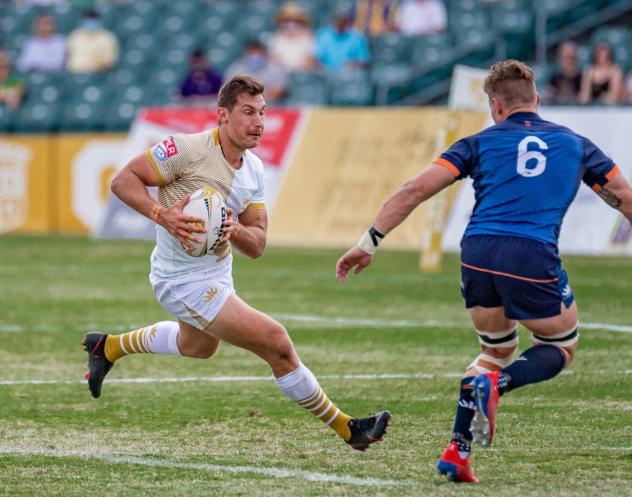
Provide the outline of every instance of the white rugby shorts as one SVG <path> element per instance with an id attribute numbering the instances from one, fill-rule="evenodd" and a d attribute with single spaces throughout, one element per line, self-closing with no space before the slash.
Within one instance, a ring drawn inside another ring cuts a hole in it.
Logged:
<path id="1" fill-rule="evenodd" d="M 235 293 L 232 276 L 232 261 L 226 261 L 204 272 L 198 272 L 188 275 L 175 278 L 162 278 L 150 273 L 150 280 L 155 296 L 162 307 L 177 318 L 192 325 L 198 329 L 203 330 L 215 319 L 229 297 Z"/>

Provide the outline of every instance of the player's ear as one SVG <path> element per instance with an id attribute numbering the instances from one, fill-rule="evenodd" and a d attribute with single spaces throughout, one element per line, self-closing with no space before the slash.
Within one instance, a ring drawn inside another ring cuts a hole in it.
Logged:
<path id="1" fill-rule="evenodd" d="M 502 101 L 501 101 L 496 97 L 492 97 L 490 100 L 490 105 L 493 111 L 498 115 L 502 115 L 503 108 Z"/>
<path id="2" fill-rule="evenodd" d="M 218 111 L 218 123 L 219 125 L 224 124 L 226 123 L 228 117 L 228 113 L 227 109 L 223 107 L 219 107 L 217 113 Z"/>
<path id="3" fill-rule="evenodd" d="M 536 107 L 539 107 L 541 102 L 541 97 L 540 93 L 536 93 Z"/>

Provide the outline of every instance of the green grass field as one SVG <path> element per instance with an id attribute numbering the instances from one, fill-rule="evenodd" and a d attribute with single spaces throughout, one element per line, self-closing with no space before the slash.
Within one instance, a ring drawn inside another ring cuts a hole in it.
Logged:
<path id="1" fill-rule="evenodd" d="M 285 323 L 304 361 L 316 373 L 329 396 L 351 415 L 362 416 L 388 407 L 395 417 L 388 438 L 365 453 L 354 452 L 316 419 L 285 398 L 270 379 L 267 365 L 251 354 L 223 343 L 215 356 L 207 361 L 161 356 L 136 356 L 122 359 L 107 378 L 114 380 L 145 378 L 144 382 L 106 382 L 101 399 L 91 399 L 83 379 L 86 357 L 79 344 L 85 330 L 96 328 L 116 333 L 169 318 L 155 301 L 147 278 L 150 243 L 47 237 L 0 237 L 0 496 L 322 496 L 632 496 L 632 305 L 632 258 L 565 258 L 584 323 L 578 358 L 567 373 L 552 381 L 511 392 L 501 402 L 494 448 L 475 451 L 474 466 L 481 485 L 454 485 L 434 475 L 434 465 L 450 436 L 460 373 L 479 350 L 459 294 L 458 258 L 448 255 L 442 272 L 430 275 L 417 272 L 418 254 L 379 252 L 375 265 L 343 286 L 334 280 L 334 263 L 340 251 L 270 249 L 258 262 L 236 257 L 234 273 L 238 293 L 251 304 Z M 521 349 L 529 343 L 528 333 L 521 332 Z M 400 375 L 390 378 L 358 375 Z"/>

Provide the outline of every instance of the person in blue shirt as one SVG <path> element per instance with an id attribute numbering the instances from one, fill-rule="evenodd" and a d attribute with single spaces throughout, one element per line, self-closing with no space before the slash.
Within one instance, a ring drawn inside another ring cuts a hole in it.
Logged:
<path id="1" fill-rule="evenodd" d="M 534 73 L 526 64 L 515 60 L 506 60 L 493 65 L 484 85 L 495 125 L 477 134 L 458 141 L 436 159 L 430 167 L 405 184 L 386 201 L 371 227 L 352 248 L 339 259 L 336 266 L 337 279 L 344 281 L 352 269 L 357 274 L 370 264 L 381 240 L 420 204 L 457 180 L 468 176 L 473 179 L 476 204 L 461 243 L 461 290 L 483 351 L 468 367 L 462 380 L 452 439 L 437 465 L 437 471 L 452 481 L 477 482 L 469 459 L 472 440 L 485 448 L 491 444 L 495 427 L 495 415 L 500 396 L 513 389 L 553 378 L 574 358 L 578 339 L 578 311 L 566 272 L 562 268 L 557 245 L 562 220 L 582 181 L 632 222 L 632 189 L 613 161 L 589 140 L 562 126 L 544 120 L 536 113 L 541 99 L 536 90 Z M 526 350 L 514 361 L 513 357 L 518 345 L 518 322 L 532 332 L 534 345 Z"/>
<path id="2" fill-rule="evenodd" d="M 352 29 L 353 20 L 347 10 L 336 13 L 332 25 L 321 28 L 316 34 L 316 57 L 325 69 L 335 71 L 347 68 L 363 68 L 370 62 L 370 54 L 366 37 L 360 32 Z"/>

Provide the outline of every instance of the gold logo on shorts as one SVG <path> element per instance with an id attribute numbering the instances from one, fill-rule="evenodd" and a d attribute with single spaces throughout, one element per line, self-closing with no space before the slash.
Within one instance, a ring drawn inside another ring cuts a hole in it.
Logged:
<path id="1" fill-rule="evenodd" d="M 218 292 L 218 289 L 214 287 L 214 288 L 209 289 L 206 293 L 204 299 L 204 303 L 206 303 L 208 304 L 215 296 Z"/>

